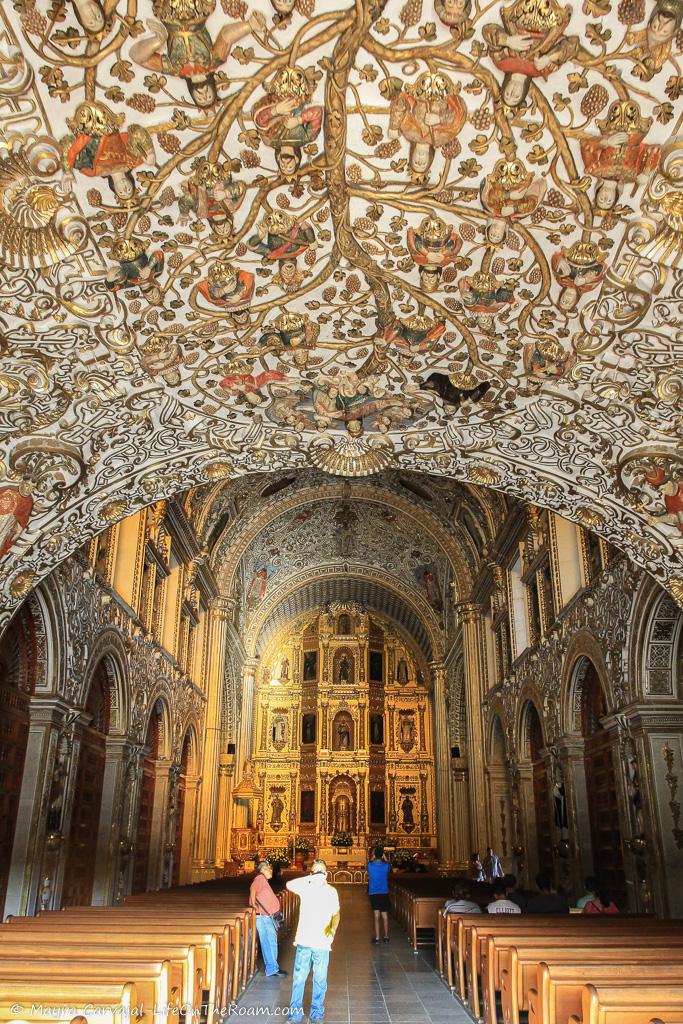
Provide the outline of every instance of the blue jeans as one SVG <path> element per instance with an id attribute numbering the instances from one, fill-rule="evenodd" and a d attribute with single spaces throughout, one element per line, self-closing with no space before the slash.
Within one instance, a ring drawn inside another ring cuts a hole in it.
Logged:
<path id="1" fill-rule="evenodd" d="M 261 914 L 257 914 L 256 919 L 256 925 L 265 967 L 265 976 L 271 976 L 279 972 L 278 953 L 277 931 L 273 922 L 270 917 Z"/>
<path id="2" fill-rule="evenodd" d="M 305 986 L 312 964 L 313 972 L 313 981 L 311 1007 L 309 1014 L 309 1021 L 321 1020 L 324 1015 L 324 1004 L 327 988 L 327 974 L 330 954 L 330 950 L 315 949 L 298 945 L 296 949 L 296 953 L 293 971 L 292 988 L 290 1003 L 290 1020 L 296 1024 L 302 1021 L 303 1013 L 303 998 Z"/>

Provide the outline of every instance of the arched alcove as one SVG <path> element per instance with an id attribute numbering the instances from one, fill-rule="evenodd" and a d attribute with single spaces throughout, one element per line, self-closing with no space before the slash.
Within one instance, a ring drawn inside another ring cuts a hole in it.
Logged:
<path id="1" fill-rule="evenodd" d="M 334 718 L 332 724 L 332 750 L 342 752 L 355 750 L 354 721 L 352 715 L 347 710 L 342 710 L 337 713 Z"/>
<path id="2" fill-rule="evenodd" d="M 175 821 L 174 844 L 175 844 L 171 885 L 178 885 L 181 880 L 181 872 L 191 840 L 192 818 L 186 806 L 188 785 L 188 777 L 194 774 L 194 766 L 196 742 L 193 728 L 189 726 L 183 740 L 179 765 L 179 773 L 175 790 Z"/>
<path id="3" fill-rule="evenodd" d="M 500 717 L 496 715 L 493 719 L 490 732 L 487 769 L 489 792 L 489 804 L 491 811 L 491 835 L 489 840 L 507 868 L 511 866 L 512 848 L 514 844 L 510 792 L 505 735 Z"/>
<path id="4" fill-rule="evenodd" d="M 680 697 L 683 692 L 683 654 L 681 650 L 683 642 L 683 614 L 673 599 L 668 594 L 662 594 L 653 606 L 644 643 L 642 672 L 644 696 L 652 698 L 671 697 Z"/>
<path id="5" fill-rule="evenodd" d="M 96 861 L 95 852 L 101 807 L 106 757 L 106 742 L 110 727 L 112 691 L 112 668 L 105 657 L 97 663 L 88 688 L 85 709 L 88 720 L 81 733 L 77 767 L 61 901 L 63 906 L 89 905 L 92 898 Z"/>
<path id="6" fill-rule="evenodd" d="M 521 722 L 521 741 L 520 746 L 523 763 L 527 770 L 527 785 L 525 816 L 527 824 L 527 855 L 529 859 L 530 875 L 534 876 L 537 870 L 550 870 L 553 863 L 553 838 L 551 805 L 547 766 L 543 753 L 545 744 L 542 720 L 535 703 L 530 699 L 523 704 Z"/>
<path id="7" fill-rule="evenodd" d="M 623 850 L 611 738 L 602 721 L 606 713 L 605 695 L 598 671 L 590 659 L 582 656 L 574 667 L 577 691 L 580 695 L 581 731 L 584 742 L 584 759 L 594 874 L 609 890 L 616 903 L 624 908 L 627 904 L 627 895 L 623 856 Z"/>
<path id="8" fill-rule="evenodd" d="M 152 707 L 147 726 L 144 744 L 144 756 L 141 776 L 134 850 L 134 858 L 132 882 L 132 893 L 146 892 L 149 870 L 156 784 L 156 766 L 160 753 L 164 723 L 164 703 L 158 699 Z"/>

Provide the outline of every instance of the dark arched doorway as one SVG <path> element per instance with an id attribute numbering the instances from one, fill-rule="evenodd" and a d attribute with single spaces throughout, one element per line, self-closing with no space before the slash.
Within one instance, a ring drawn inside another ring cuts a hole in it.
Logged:
<path id="1" fill-rule="evenodd" d="M 24 770 L 29 730 L 29 700 L 35 689 L 36 675 L 36 634 L 35 623 L 27 605 L 16 618 L 11 629 L 6 632 L 0 645 L 0 820 L 2 824 L 0 831 L 0 918 L 4 909 Z"/>
<path id="2" fill-rule="evenodd" d="M 541 752 L 545 745 L 540 717 L 534 704 L 528 703 L 526 713 L 526 719 L 528 748 L 532 769 L 533 794 L 536 823 L 536 834 L 538 863 L 540 871 L 551 872 L 553 863 L 553 827 L 547 767 Z"/>
<path id="3" fill-rule="evenodd" d="M 600 720 L 606 715 L 604 695 L 598 674 L 593 663 L 586 659 L 582 687 L 581 718 L 582 734 L 584 738 L 584 757 L 594 872 L 601 883 L 608 888 L 614 900 L 622 907 L 627 907 L 627 898 L 615 779 L 610 737 Z"/>
<path id="4" fill-rule="evenodd" d="M 180 880 L 182 844 L 185 809 L 186 788 L 188 769 L 190 759 L 192 740 L 192 731 L 188 730 L 183 743 L 181 758 L 181 769 L 177 785 L 176 805 L 174 858 L 171 885 L 178 885 Z"/>
<path id="5" fill-rule="evenodd" d="M 80 746 L 75 791 L 73 800 L 67 857 L 62 893 L 62 906 L 87 905 L 91 903 L 96 861 L 94 854 L 97 843 L 106 757 L 106 740 L 109 729 L 111 701 L 111 684 L 105 663 L 100 661 L 93 674 L 85 709 L 90 718 L 89 724 L 83 730 Z"/>
<path id="6" fill-rule="evenodd" d="M 145 741 L 145 757 L 143 762 L 138 809 L 138 817 L 135 837 L 134 858 L 132 884 L 132 894 L 147 891 L 156 780 L 156 764 L 159 754 L 162 719 L 162 706 L 158 701 L 153 709 L 149 719 Z"/>

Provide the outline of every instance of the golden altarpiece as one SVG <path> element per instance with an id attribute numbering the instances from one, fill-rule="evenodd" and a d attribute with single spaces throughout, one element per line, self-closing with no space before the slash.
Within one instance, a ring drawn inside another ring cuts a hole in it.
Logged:
<path id="1" fill-rule="evenodd" d="M 255 685 L 253 749 L 244 774 L 251 782 L 249 813 L 232 831 L 232 853 L 238 857 L 249 850 L 292 849 L 296 836 L 303 836 L 330 864 L 364 859 L 366 848 L 379 840 L 391 846 L 427 851 L 436 848 L 432 716 L 428 665 L 422 656 L 391 626 L 354 603 L 335 603 L 302 617 L 280 631 L 265 651 Z"/>

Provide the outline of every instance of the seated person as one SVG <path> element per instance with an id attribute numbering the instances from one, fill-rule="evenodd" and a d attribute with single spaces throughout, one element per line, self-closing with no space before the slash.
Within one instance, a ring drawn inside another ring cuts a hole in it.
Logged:
<path id="1" fill-rule="evenodd" d="M 488 904 L 486 909 L 488 914 L 520 914 L 521 910 L 518 904 L 507 898 L 507 892 L 504 879 L 495 879 L 493 885 L 493 893 L 494 899 Z"/>
<path id="2" fill-rule="evenodd" d="M 579 909 L 583 909 L 587 903 L 595 899 L 597 887 L 597 879 L 592 876 L 588 876 L 584 879 L 585 893 L 577 901 L 576 905 Z"/>
<path id="3" fill-rule="evenodd" d="M 443 910 L 444 917 L 448 912 L 465 914 L 476 913 L 481 913 L 481 907 L 469 898 L 469 893 L 464 885 L 456 885 L 453 890 L 450 899 L 446 901 Z"/>
<path id="4" fill-rule="evenodd" d="M 524 912 L 528 902 L 528 897 L 526 893 L 517 887 L 517 879 L 514 874 L 508 873 L 503 878 L 503 883 L 505 887 L 506 894 L 506 898 L 514 903 Z"/>
<path id="5" fill-rule="evenodd" d="M 566 899 L 554 889 L 550 875 L 540 871 L 536 877 L 536 882 L 539 892 L 530 899 L 527 906 L 527 913 L 548 915 L 569 913 L 569 907 Z"/>
<path id="6" fill-rule="evenodd" d="M 619 909 L 613 901 L 608 891 L 601 885 L 594 895 L 592 899 L 584 904 L 582 914 L 619 914 Z"/>

